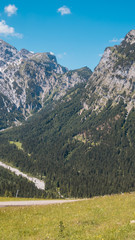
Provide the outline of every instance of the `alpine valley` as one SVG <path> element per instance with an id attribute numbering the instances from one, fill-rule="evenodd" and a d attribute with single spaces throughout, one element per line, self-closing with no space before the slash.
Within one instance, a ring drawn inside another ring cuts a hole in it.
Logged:
<path id="1" fill-rule="evenodd" d="M 135 190 L 135 92 L 135 30 L 131 30 L 120 44 L 113 47 L 106 48 L 100 62 L 93 72 L 87 67 L 70 71 L 66 68 L 58 64 L 56 58 L 53 53 L 32 53 L 24 49 L 18 51 L 13 47 L 1 40 L 0 41 L 0 153 L 0 161 L 13 166 L 41 180 L 45 181 L 45 190 L 37 190 L 33 184 L 27 181 L 19 185 L 20 181 L 24 182 L 24 178 L 16 176 L 8 170 L 1 167 L 0 174 L 0 195 L 9 194 L 14 195 L 17 189 L 20 188 L 20 196 L 65 197 L 85 197 L 131 191 Z"/>

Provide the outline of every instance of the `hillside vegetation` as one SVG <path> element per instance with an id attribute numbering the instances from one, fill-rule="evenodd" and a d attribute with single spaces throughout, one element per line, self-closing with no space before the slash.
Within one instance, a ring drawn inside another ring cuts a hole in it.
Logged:
<path id="1" fill-rule="evenodd" d="M 17 192 L 18 190 L 18 194 L 17 195 L 20 197 L 45 197 L 44 191 L 42 191 L 36 188 L 34 184 L 26 179 L 20 176 L 17 176 L 13 173 L 8 170 L 3 168 L 4 167 L 0 167 L 0 196 L 11 197 L 15 197 Z"/>
<path id="2" fill-rule="evenodd" d="M 46 191 L 48 191 L 50 197 L 58 197 L 58 192 L 65 197 L 87 197 L 108 194 L 131 191 L 135 190 L 135 161 L 134 163 L 135 149 L 134 147 L 135 143 L 135 113 L 134 108 L 127 117 L 126 105 L 121 101 L 116 105 L 113 106 L 110 100 L 102 111 L 98 114 L 89 110 L 86 111 L 82 103 L 81 99 L 85 97 L 85 84 L 76 87 L 68 92 L 61 100 L 54 104 L 49 108 L 45 108 L 33 117 L 26 121 L 25 125 L 1 133 L 0 138 L 0 154 L 2 161 L 6 161 L 12 163 L 16 167 L 39 178 L 44 179 L 46 183 Z M 16 144 L 11 144 L 11 141 L 22 145 L 20 150 Z"/>
<path id="3" fill-rule="evenodd" d="M 130 194 L 125 194 L 92 198 L 93 199 L 81 201 L 73 203 L 65 203 L 61 205 L 38 206 L 32 207 L 0 208 L 0 239 L 7 240 L 19 240 L 17 239 L 26 240 L 48 240 L 46 239 L 55 240 L 63 240 L 61 239 L 70 240 L 135 240 L 135 193 Z"/>

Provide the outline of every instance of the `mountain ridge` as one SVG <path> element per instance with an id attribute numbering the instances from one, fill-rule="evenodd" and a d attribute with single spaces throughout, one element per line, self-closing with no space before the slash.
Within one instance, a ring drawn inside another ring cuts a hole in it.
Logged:
<path id="1" fill-rule="evenodd" d="M 27 119 L 33 113 L 40 110 L 48 100 L 57 100 L 65 94 L 68 89 L 72 87 L 76 84 L 87 81 L 92 72 L 89 68 L 82 68 L 82 72 L 85 69 L 85 73 L 80 75 L 79 74 L 81 71 L 70 71 L 66 68 L 58 64 L 56 58 L 54 54 L 50 52 L 42 53 L 32 53 L 25 49 L 22 49 L 19 51 L 14 47 L 10 45 L 2 40 L 0 40 L 0 111 L 1 115 L 0 124 L 0 129 L 9 127 L 13 124 L 19 124 L 23 120 Z M 86 75 L 87 70 L 87 77 Z"/>
<path id="2" fill-rule="evenodd" d="M 135 105 L 135 30 L 131 30 L 124 38 L 120 45 L 116 45 L 113 47 L 107 47 L 99 63 L 95 69 L 89 80 L 87 84 L 88 94 L 87 93 L 88 99 L 95 95 L 96 99 L 94 103 L 90 108 L 94 111 L 101 111 L 106 104 L 108 100 L 112 100 L 115 106 L 122 98 L 125 104 L 127 104 L 127 108 L 128 114 Z M 87 103 L 89 106 L 89 99 Z"/>

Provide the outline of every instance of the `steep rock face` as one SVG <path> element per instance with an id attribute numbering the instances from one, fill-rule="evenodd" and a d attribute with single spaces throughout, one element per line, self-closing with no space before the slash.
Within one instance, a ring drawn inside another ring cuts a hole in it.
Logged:
<path id="1" fill-rule="evenodd" d="M 56 58 L 53 53 L 49 52 L 43 53 L 32 53 L 25 49 L 19 51 L 15 48 L 2 40 L 0 40 L 0 98 L 1 106 L 0 110 L 1 112 L 4 125 L 2 123 L 0 128 L 10 126 L 12 122 L 18 123 L 18 121 L 26 118 L 34 112 L 37 111 L 43 107 L 46 101 L 53 100 L 57 100 L 66 93 L 67 89 L 71 88 L 76 84 L 86 81 L 91 74 L 91 70 L 87 68 L 83 68 L 82 70 L 70 71 L 66 68 L 58 64 Z M 88 74 L 84 74 L 85 71 Z M 79 73 L 82 71 L 82 74 Z M 15 111 L 16 113 L 14 117 Z"/>
<path id="2" fill-rule="evenodd" d="M 10 45 L 2 40 L 0 40 L 0 59 L 1 63 L 0 66 L 2 66 L 8 62 L 12 60 L 17 53 L 17 49 L 14 47 Z"/>
<path id="3" fill-rule="evenodd" d="M 95 69 L 95 70 L 90 78 L 89 82 L 87 86 L 87 93 L 90 99 L 92 95 L 95 100 L 90 107 L 93 110 L 100 111 L 105 105 L 109 99 L 112 99 L 113 103 L 114 104 L 118 103 L 122 98 L 127 105 L 128 113 L 134 105 L 135 107 L 135 30 L 131 30 L 126 36 L 119 46 L 117 45 L 113 47 L 108 47 L 105 51 L 98 66 Z M 89 105 L 89 100 L 87 102 Z"/>

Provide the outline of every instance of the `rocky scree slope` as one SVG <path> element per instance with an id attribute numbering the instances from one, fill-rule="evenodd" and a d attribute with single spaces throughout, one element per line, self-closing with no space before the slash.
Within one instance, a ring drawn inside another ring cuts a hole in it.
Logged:
<path id="1" fill-rule="evenodd" d="M 104 53 L 99 64 L 95 69 L 91 77 L 90 78 L 86 88 L 87 88 L 87 99 L 84 105 L 87 105 L 87 109 L 98 112 L 102 110 L 110 98 L 115 106 L 122 99 L 126 105 L 127 103 L 127 107 L 128 114 L 135 105 L 135 30 L 131 30 L 126 36 L 120 45 L 115 45 L 114 47 L 110 47 L 106 48 Z M 90 99 L 94 99 L 93 103 Z"/>
<path id="2" fill-rule="evenodd" d="M 91 70 L 86 67 L 78 70 L 70 71 L 66 68 L 58 64 L 56 58 L 52 52 L 44 53 L 32 53 L 25 49 L 19 51 L 14 47 L 10 45 L 2 40 L 0 40 L 0 129 L 6 128 L 12 125 L 13 123 L 17 125 L 24 119 L 25 119 L 33 113 L 39 110 L 43 107 L 45 103 L 51 100 L 57 100 L 66 93 L 67 89 L 68 89 L 79 83 L 85 82 L 89 78 L 91 74 Z"/>

